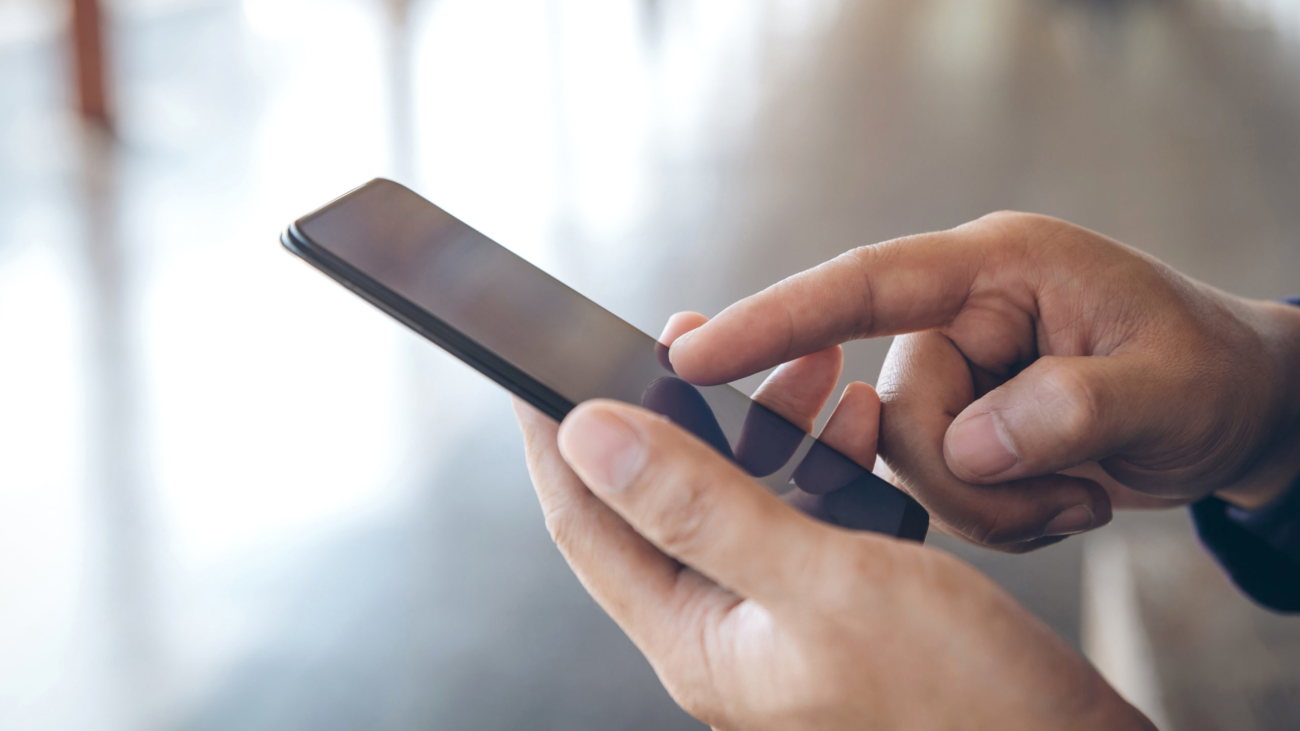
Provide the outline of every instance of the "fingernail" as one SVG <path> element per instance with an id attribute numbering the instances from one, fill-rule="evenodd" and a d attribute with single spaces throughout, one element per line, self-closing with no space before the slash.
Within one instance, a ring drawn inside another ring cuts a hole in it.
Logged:
<path id="1" fill-rule="evenodd" d="M 667 354 L 668 362 L 666 367 L 676 375 L 676 368 L 673 363 L 674 359 L 674 353 L 677 353 L 679 358 L 684 343 L 688 342 L 692 335 L 697 331 L 693 330 L 680 336 L 674 341 Z"/>
<path id="2" fill-rule="evenodd" d="M 666 338 L 672 327 L 672 320 L 670 319 L 668 323 L 666 323 L 657 340 L 660 344 L 665 342 Z"/>
<path id="3" fill-rule="evenodd" d="M 590 487 L 610 492 L 620 491 L 630 484 L 641 468 L 644 452 L 639 433 L 617 416 L 601 410 L 581 410 L 565 421 L 560 438 L 560 445 L 564 456 L 582 475 Z"/>
<path id="4" fill-rule="evenodd" d="M 1088 505 L 1076 505 L 1057 514 L 1045 527 L 1043 536 L 1061 536 L 1077 534 L 1089 530 L 1093 525 L 1095 518 L 1093 512 Z"/>
<path id="5" fill-rule="evenodd" d="M 1011 468 L 1019 461 L 1004 435 L 993 413 L 986 413 L 969 419 L 954 427 L 948 441 L 948 448 L 951 458 L 967 472 L 975 476 L 987 477 L 999 474 Z"/>
<path id="6" fill-rule="evenodd" d="M 690 341 L 696 330 L 691 330 L 685 333 L 684 333 L 677 337 L 672 344 L 672 348 L 678 349 L 685 343 Z"/>

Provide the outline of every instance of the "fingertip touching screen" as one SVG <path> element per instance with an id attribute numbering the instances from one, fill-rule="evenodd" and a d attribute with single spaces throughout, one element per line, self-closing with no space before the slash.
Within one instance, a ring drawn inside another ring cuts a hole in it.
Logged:
<path id="1" fill-rule="evenodd" d="M 664 347 L 639 330 L 408 189 L 391 181 L 375 180 L 300 219 L 283 237 L 290 249 L 521 396 L 559 418 L 576 404 L 594 398 L 613 398 L 657 411 L 694 434 L 782 499 L 816 517 L 847 528 L 876 531 L 920 540 L 925 536 L 929 516 L 913 499 L 729 385 L 698 387 L 675 376 Z"/>

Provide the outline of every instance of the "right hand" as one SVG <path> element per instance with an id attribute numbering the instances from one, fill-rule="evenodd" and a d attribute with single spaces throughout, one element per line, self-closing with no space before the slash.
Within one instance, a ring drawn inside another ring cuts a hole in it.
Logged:
<path id="1" fill-rule="evenodd" d="M 903 486 L 930 511 L 934 525 L 973 542 L 1014 551 L 1029 550 L 1109 522 L 1112 506 L 1179 506 L 1213 493 L 1245 508 L 1261 506 L 1281 494 L 1300 472 L 1300 308 L 1241 299 L 1187 278 L 1152 258 L 1092 232 L 1046 217 L 1002 212 L 949 231 L 861 247 L 737 303 L 672 345 L 671 360 L 678 375 L 698 385 L 727 382 L 852 339 L 896 335 L 881 378 L 880 452 Z"/>

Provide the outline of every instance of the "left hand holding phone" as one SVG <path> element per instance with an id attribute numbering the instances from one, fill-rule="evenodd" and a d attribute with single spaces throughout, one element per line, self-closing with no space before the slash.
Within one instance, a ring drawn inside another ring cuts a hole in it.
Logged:
<path id="1" fill-rule="evenodd" d="M 529 469 L 553 539 L 585 587 L 647 657 L 674 699 L 689 713 L 718 729 L 863 729 L 963 728 L 1152 729 L 1151 724 L 1112 690 L 1088 663 L 991 581 L 948 554 L 910 542 L 828 526 L 793 510 L 707 446 L 657 414 L 620 402 L 593 400 L 572 411 L 561 426 L 517 398 L 514 404 L 525 439 Z M 842 357 L 834 347 L 793 361 L 774 373 L 755 398 L 797 424 L 809 426 L 834 387 Z M 861 417 L 880 408 L 877 396 L 865 383 L 850 387 L 821 438 L 862 465 L 875 461 L 875 432 L 859 428 L 877 421 Z M 703 323 L 702 316 L 686 315 L 670 323 L 665 342 Z"/>

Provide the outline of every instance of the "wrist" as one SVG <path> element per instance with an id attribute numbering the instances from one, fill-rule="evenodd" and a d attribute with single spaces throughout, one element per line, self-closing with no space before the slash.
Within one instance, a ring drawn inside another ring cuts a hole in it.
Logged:
<path id="1" fill-rule="evenodd" d="M 1259 462 L 1246 478 L 1214 494 L 1218 497 L 1245 510 L 1256 510 L 1279 498 L 1300 479 L 1300 306 L 1269 302 L 1253 302 L 1255 324 L 1273 367 L 1270 374 L 1258 374 L 1271 384 L 1267 409 L 1269 426 L 1261 436 L 1267 443 Z M 1241 377 L 1256 377 L 1251 373 Z"/>

